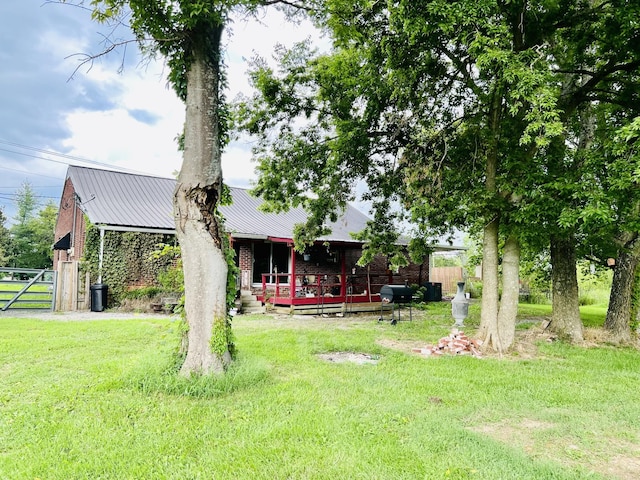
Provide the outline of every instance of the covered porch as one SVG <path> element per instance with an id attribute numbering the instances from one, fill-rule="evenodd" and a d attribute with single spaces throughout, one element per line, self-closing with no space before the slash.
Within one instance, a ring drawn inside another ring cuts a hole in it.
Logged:
<path id="1" fill-rule="evenodd" d="M 428 258 L 421 264 L 411 264 L 394 271 L 390 270 L 387 258 L 379 255 L 366 267 L 358 266 L 362 253 L 362 242 L 338 240 L 319 241 L 302 252 L 295 251 L 292 239 L 269 236 L 265 238 L 234 238 L 240 272 L 239 281 L 241 296 L 249 303 L 251 297 L 272 309 L 283 313 L 310 314 L 365 312 L 380 311 L 381 303 L 379 292 L 385 284 L 420 285 L 428 280 L 429 270 Z"/>
<path id="2" fill-rule="evenodd" d="M 390 272 L 385 258 L 381 258 L 367 267 L 356 266 L 362 251 L 361 244 L 342 242 L 331 243 L 330 247 L 323 243 L 318 243 L 302 254 L 295 251 L 292 242 L 288 241 L 289 252 L 286 272 L 279 272 L 277 268 L 268 273 L 260 273 L 261 283 L 256 295 L 261 302 L 279 312 L 301 314 L 343 314 L 379 311 L 381 307 L 380 290 L 383 285 L 395 283 L 417 283 L 419 278 L 411 279 L 407 272 Z"/>

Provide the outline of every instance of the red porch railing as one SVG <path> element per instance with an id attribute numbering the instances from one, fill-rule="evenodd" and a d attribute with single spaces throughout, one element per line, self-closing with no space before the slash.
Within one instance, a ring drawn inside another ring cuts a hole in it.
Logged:
<path id="1" fill-rule="evenodd" d="M 331 304 L 348 302 L 359 303 L 380 302 L 379 291 L 383 284 L 372 284 L 367 275 L 342 275 L 334 273 L 300 274 L 268 273 L 262 275 L 262 302 L 278 305 L 300 305 Z"/>

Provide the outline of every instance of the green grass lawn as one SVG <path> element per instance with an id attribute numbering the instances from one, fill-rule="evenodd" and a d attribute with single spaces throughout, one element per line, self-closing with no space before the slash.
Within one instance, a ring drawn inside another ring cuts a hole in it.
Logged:
<path id="1" fill-rule="evenodd" d="M 233 322 L 240 358 L 223 380 L 182 380 L 172 374 L 172 354 L 178 341 L 177 324 L 169 320 L 120 320 L 77 322 L 0 318 L 0 479 L 468 479 L 636 479 L 640 462 L 640 353 L 630 348 L 578 348 L 557 342 L 541 342 L 536 357 L 510 356 L 503 358 L 442 357 L 430 359 L 390 345 L 431 344 L 448 333 L 452 322 L 445 303 L 414 311 L 414 321 L 401 321 L 395 326 L 371 318 L 313 319 L 261 316 L 239 316 Z M 319 352 L 368 352 L 378 364 L 332 363 L 319 359 Z M 477 312 L 474 306 L 467 333 L 472 334 Z"/>
<path id="2" fill-rule="evenodd" d="M 588 328 L 598 328 L 603 326 L 605 320 L 607 309 L 607 305 L 588 305 L 580 307 L 580 315 L 584 326 Z M 537 318 L 540 317 L 551 317 L 552 307 L 550 304 L 519 304 L 518 316 L 525 319 L 531 317 Z"/>

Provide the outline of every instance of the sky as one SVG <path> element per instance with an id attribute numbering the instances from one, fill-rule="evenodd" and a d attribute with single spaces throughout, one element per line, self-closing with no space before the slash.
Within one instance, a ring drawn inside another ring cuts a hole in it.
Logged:
<path id="1" fill-rule="evenodd" d="M 50 202 L 58 206 L 68 164 L 108 168 L 162 176 L 173 176 L 180 168 L 182 160 L 175 141 L 184 124 L 184 106 L 166 82 L 167 69 L 162 61 L 144 62 L 132 43 L 88 65 L 79 65 L 83 54 L 101 52 L 109 29 L 90 20 L 90 11 L 75 6 L 38 0 L 3 0 L 0 4 L 0 141 L 0 206 L 8 219 L 8 226 L 15 215 L 15 194 L 26 181 L 33 188 L 40 206 Z M 308 37 L 320 38 L 310 24 L 293 25 L 273 10 L 260 21 L 236 18 L 223 39 L 226 45 L 224 61 L 228 67 L 229 90 L 226 97 L 232 99 L 240 93 L 250 95 L 251 91 L 247 78 L 248 59 L 256 54 L 269 59 L 277 42 L 289 46 Z M 249 187 L 255 176 L 248 140 L 231 143 L 222 155 L 224 182 L 237 187 Z M 119 28 L 113 38 L 122 40 L 130 37 L 127 28 Z"/>

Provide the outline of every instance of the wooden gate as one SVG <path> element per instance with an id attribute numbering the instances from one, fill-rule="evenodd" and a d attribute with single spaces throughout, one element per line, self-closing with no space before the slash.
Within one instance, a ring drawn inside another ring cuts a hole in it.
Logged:
<path id="1" fill-rule="evenodd" d="M 44 270 L 9 268 L 0 268 L 0 311 L 6 311 L 10 309 L 49 310 L 53 310 L 55 306 L 55 301 L 57 274 L 52 270 Z"/>
<path id="2" fill-rule="evenodd" d="M 79 273 L 79 263 L 76 261 L 62 261 L 58 263 L 58 279 L 56 293 L 56 310 L 61 311 L 66 311 L 87 310 L 89 307 L 89 274 L 87 273 L 84 279 L 81 279 Z"/>

